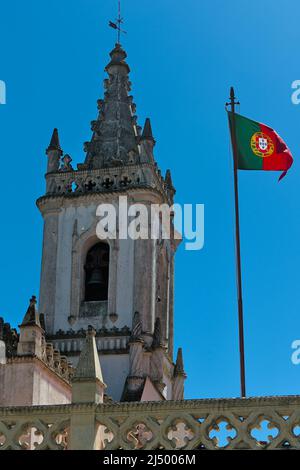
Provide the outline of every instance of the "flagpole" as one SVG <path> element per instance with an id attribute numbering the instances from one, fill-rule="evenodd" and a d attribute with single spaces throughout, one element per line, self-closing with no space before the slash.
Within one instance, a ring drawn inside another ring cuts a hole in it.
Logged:
<path id="1" fill-rule="evenodd" d="M 239 338 L 240 366 L 240 375 L 241 397 L 246 397 L 245 365 L 244 338 L 243 302 L 242 295 L 242 286 L 241 263 L 240 236 L 239 207 L 238 180 L 238 159 L 235 126 L 235 105 L 240 104 L 236 100 L 233 87 L 230 88 L 230 103 L 226 104 L 230 105 L 232 116 L 231 114 L 230 129 L 233 153 L 234 173 L 234 187 L 235 209 L 235 227 L 236 249 L 236 259 L 237 281 L 238 312 Z"/>

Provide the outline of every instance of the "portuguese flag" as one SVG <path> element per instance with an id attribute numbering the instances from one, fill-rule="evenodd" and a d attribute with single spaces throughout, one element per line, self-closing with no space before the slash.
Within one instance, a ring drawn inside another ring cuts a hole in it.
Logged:
<path id="1" fill-rule="evenodd" d="M 235 131 L 237 159 L 237 165 L 238 169 L 247 170 L 255 170 L 284 171 L 279 178 L 279 180 L 283 178 L 293 163 L 293 158 L 289 149 L 285 143 L 277 133 L 271 128 L 261 123 L 257 122 L 235 113 L 233 118 L 233 112 L 228 112 L 231 129 L 234 121 L 235 127 Z"/>

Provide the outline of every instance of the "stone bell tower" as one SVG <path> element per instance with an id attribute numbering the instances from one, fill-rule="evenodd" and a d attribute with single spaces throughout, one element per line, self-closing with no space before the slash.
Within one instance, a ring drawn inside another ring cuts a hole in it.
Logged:
<path id="1" fill-rule="evenodd" d="M 44 220 L 44 231 L 39 311 L 44 314 L 47 340 L 53 342 L 54 347 L 76 364 L 85 340 L 85 331 L 90 324 L 96 331 L 96 341 L 108 394 L 115 400 L 148 400 L 181 399 L 183 395 L 183 382 L 185 377 L 181 350 L 178 355 L 176 364 L 173 363 L 173 289 L 174 255 L 178 244 L 172 228 L 170 239 L 119 239 L 98 239 L 95 229 L 100 218 L 95 214 L 99 204 L 110 203 L 118 209 L 119 196 L 126 196 L 128 205 L 142 203 L 148 208 L 153 204 L 165 204 L 172 207 L 175 192 L 169 170 L 163 178 L 154 158 L 153 151 L 155 144 L 149 118 L 145 123 L 143 130 L 138 126 L 133 98 L 130 94 L 129 67 L 126 61 L 127 55 L 119 43 L 110 54 L 110 61 L 105 69 L 108 75 L 104 82 L 104 99 L 98 100 L 99 115 L 92 123 L 92 138 L 85 144 L 86 160 L 73 169 L 70 155 L 62 153 L 57 129 L 54 130 L 50 144 L 46 152 L 48 160 L 46 179 L 46 194 L 38 199 L 37 204 Z"/>

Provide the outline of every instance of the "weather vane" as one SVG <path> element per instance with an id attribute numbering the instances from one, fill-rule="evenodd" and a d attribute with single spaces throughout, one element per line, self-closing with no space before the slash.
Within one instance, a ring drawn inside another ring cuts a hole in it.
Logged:
<path id="1" fill-rule="evenodd" d="M 109 26 L 114 29 L 117 30 L 117 43 L 120 44 L 120 37 L 121 33 L 127 34 L 125 33 L 127 32 L 121 29 L 121 25 L 123 24 L 123 19 L 121 16 L 121 2 L 122 1 L 118 0 L 118 17 L 115 22 L 109 21 Z"/>

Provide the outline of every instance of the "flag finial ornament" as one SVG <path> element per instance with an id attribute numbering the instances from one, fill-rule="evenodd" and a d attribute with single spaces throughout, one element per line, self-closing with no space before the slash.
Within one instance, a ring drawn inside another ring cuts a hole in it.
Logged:
<path id="1" fill-rule="evenodd" d="M 118 0 L 118 16 L 115 22 L 109 21 L 109 26 L 117 31 L 117 44 L 120 44 L 120 37 L 121 33 L 126 34 L 128 34 L 122 28 L 121 30 L 121 26 L 124 22 L 124 20 L 121 16 L 121 2 L 122 1 Z"/>

